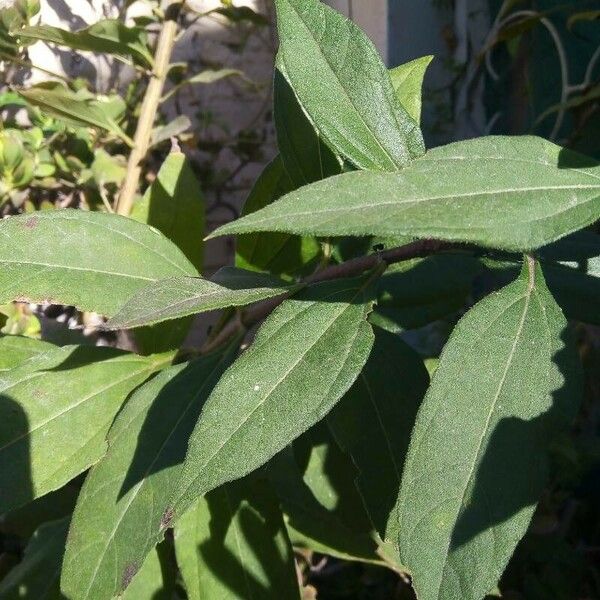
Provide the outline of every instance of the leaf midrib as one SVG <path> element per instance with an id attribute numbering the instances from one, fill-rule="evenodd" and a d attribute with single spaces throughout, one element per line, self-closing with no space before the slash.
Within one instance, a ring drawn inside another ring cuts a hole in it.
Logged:
<path id="1" fill-rule="evenodd" d="M 391 162 L 393 168 L 397 169 L 399 166 L 390 153 L 383 145 L 372 129 L 367 123 L 351 96 L 347 92 L 345 87 L 329 60 L 321 50 L 320 42 L 308 26 L 300 14 L 292 3 L 288 2 L 291 9 L 297 15 L 298 19 L 304 26 L 309 35 L 313 40 L 334 78 L 338 83 L 344 95 L 347 99 L 362 123 L 380 148 Z M 324 19 L 327 19 L 327 8 L 319 6 L 324 15 Z M 398 125 L 397 115 L 392 111 L 395 124 Z M 348 28 L 348 34 L 351 38 L 351 33 Z M 406 151 L 410 158 L 410 152 Z M 349 27 L 348 23 L 346 26 Z"/>
<path id="2" fill-rule="evenodd" d="M 0 258 L 0 264 L 14 264 L 24 266 L 42 267 L 51 269 L 77 271 L 102 275 L 107 275 L 151 282 L 157 281 L 156 279 L 139 275 L 135 275 L 113 271 L 108 271 L 96 268 L 82 267 L 78 267 L 67 264 L 60 264 L 44 263 L 39 261 L 23 260 L 12 260 Z"/>
<path id="3" fill-rule="evenodd" d="M 201 469 L 204 470 L 240 430 L 267 401 L 270 398 L 274 391 L 289 375 L 315 346 L 321 341 L 323 337 L 338 320 L 352 305 L 352 301 L 364 290 L 365 286 L 361 286 L 357 291 L 350 301 L 344 303 L 341 309 L 320 334 L 317 338 L 299 357 L 275 384 L 263 398 L 228 436 L 223 442 L 204 463 Z M 178 500 L 182 498 L 186 495 L 193 484 L 200 476 L 199 474 L 190 482 L 179 496 Z M 270 341 L 275 335 L 280 333 L 280 329 L 299 316 L 295 314 L 288 322 L 284 323 L 276 330 L 272 334 L 269 338 Z M 261 340 L 257 335 L 257 341 L 260 341 L 260 347 L 264 346 L 266 340 Z M 339 291 L 333 295 L 339 295 Z"/>
<path id="4" fill-rule="evenodd" d="M 60 221 L 73 222 L 80 227 L 83 223 L 87 227 L 95 227 L 107 231 L 113 235 L 118 236 L 130 241 L 135 245 L 149 252 L 174 267 L 180 272 L 185 275 L 191 275 L 183 267 L 175 262 L 170 258 L 138 239 L 133 237 L 120 229 L 111 227 L 104 223 L 96 221 L 85 216 L 74 215 L 65 210 L 62 214 L 58 213 L 51 214 L 51 217 L 35 217 L 42 218 L 44 223 L 53 227 L 61 233 L 65 233 L 56 225 Z M 61 265 L 45 265 L 41 262 L 39 266 L 51 266 L 63 268 L 68 268 Z M 159 236 L 158 232 L 152 228 L 148 228 L 148 232 L 153 231 Z M 8 235 L 1 229 L 2 225 L 0 223 L 0 234 Z M 3 223 L 10 224 L 12 220 L 8 219 Z M 12 262 L 1 258 L 0 262 Z M 125 274 L 114 273 L 117 275 L 129 276 Z M 141 225 L 134 221 L 135 225 Z M 156 279 L 148 279 L 153 282 Z M 36 265 L 35 261 L 30 264 Z M 24 262 L 22 261 L 11 261 L 14 262 Z M 74 210 L 72 212 L 81 212 Z M 70 214 L 64 214 L 66 212 Z"/>
<path id="5" fill-rule="evenodd" d="M 232 306 L 243 306 L 264 298 L 266 293 L 269 292 L 269 288 L 258 288 L 242 290 L 232 290 L 228 288 L 222 287 L 222 289 L 204 293 L 189 296 L 182 300 L 170 303 L 166 306 L 143 313 L 138 318 L 134 318 L 122 321 L 117 320 L 117 314 L 113 319 L 116 324 L 108 322 L 114 328 L 123 328 L 133 326 L 140 324 L 149 324 L 148 319 L 159 318 L 164 315 L 165 311 L 169 313 L 179 307 L 206 300 L 211 299 L 216 296 L 223 296 L 231 298 Z M 274 292 L 273 296 L 281 295 L 287 292 L 287 288 L 281 288 L 281 291 Z M 258 295 L 258 298 L 247 298 L 249 293 Z M 190 310 L 202 308 L 198 306 L 191 306 Z M 205 311 L 212 310 L 212 307 L 205 307 Z M 175 318 L 181 315 L 177 315 L 172 318 Z M 241 298 L 246 298 L 243 302 Z"/>
<path id="6" fill-rule="evenodd" d="M 464 499 L 472 478 L 483 443 L 488 433 L 489 425 L 495 411 L 496 405 L 504 387 L 512 362 L 524 328 L 532 296 L 535 290 L 535 261 L 530 258 L 527 259 L 528 271 L 528 281 L 526 294 L 520 298 L 525 300 L 523 311 L 512 346 L 506 361 L 506 365 L 504 369 L 496 392 L 492 402 L 474 454 L 475 458 L 470 466 L 468 475 L 465 479 L 465 484 L 459 496 L 456 498 L 460 500 L 457 516 L 464 503 Z M 448 538 L 448 542 L 444 554 L 444 559 L 437 588 L 436 595 L 439 598 L 441 587 L 445 574 L 447 566 L 451 564 L 449 561 L 450 552 L 449 552 L 452 539 L 452 530 Z"/>
<path id="7" fill-rule="evenodd" d="M 94 583 L 98 572 L 105 558 L 107 551 L 131 505 L 137 496 L 140 490 L 147 482 L 147 476 L 158 460 L 167 444 L 168 444 L 177 428 L 204 390 L 206 385 L 211 379 L 215 372 L 220 366 L 224 359 L 221 359 L 215 366 L 207 376 L 198 391 L 193 397 L 183 411 L 181 415 L 164 441 L 161 445 L 152 461 L 146 470 L 142 479 L 132 490 L 131 495 L 129 500 L 121 512 L 98 560 L 95 570 L 90 578 L 90 582 L 85 592 L 84 599 L 87 598 L 90 591 Z M 182 373 L 180 372 L 175 375 L 175 378 Z"/>

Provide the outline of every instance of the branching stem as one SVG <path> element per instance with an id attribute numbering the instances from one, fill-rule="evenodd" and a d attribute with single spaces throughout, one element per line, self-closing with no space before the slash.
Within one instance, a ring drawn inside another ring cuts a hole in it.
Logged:
<path id="1" fill-rule="evenodd" d="M 427 256 L 445 250 L 455 249 L 465 247 L 436 240 L 421 240 L 410 244 L 366 256 L 355 258 L 343 263 L 327 267 L 311 275 L 300 283 L 306 285 L 315 283 L 360 275 L 364 272 L 373 269 L 383 262 L 388 265 L 420 257 Z M 239 319 L 229 321 L 216 336 L 208 340 L 200 350 L 202 354 L 208 353 L 224 344 L 243 329 L 248 329 L 265 318 L 290 295 L 287 294 L 263 301 L 247 309 L 241 314 Z"/>

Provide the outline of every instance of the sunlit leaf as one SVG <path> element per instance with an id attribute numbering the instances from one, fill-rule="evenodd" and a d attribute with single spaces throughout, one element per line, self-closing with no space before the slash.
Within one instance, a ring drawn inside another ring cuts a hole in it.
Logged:
<path id="1" fill-rule="evenodd" d="M 66 209 L 14 216 L 0 221 L 0 303 L 22 299 L 30 301 L 72 305 L 84 310 L 93 311 L 111 316 L 136 292 L 154 281 L 171 277 L 197 275 L 197 271 L 177 247 L 155 229 L 127 218 L 115 215 Z"/>
<path id="2" fill-rule="evenodd" d="M 230 355 L 216 354 L 166 369 L 137 390 L 117 418 L 109 434 L 109 450 L 105 457 L 91 470 L 82 489 L 74 515 L 65 556 L 61 585 L 65 595 L 83 600 L 105 600 L 125 590 L 134 578 L 148 554 L 164 536 L 164 528 L 169 527 L 173 519 L 168 501 L 181 470 L 190 435 L 204 401 L 227 364 Z"/>
<path id="3" fill-rule="evenodd" d="M 114 417 L 130 392 L 159 368 L 169 361 L 168 357 L 140 357 L 109 348 L 82 346 L 52 349 L 0 374 L 0 401 L 3 418 L 0 422 L 0 513 L 6 512 L 60 487 L 88 468 L 102 457 L 107 448 L 105 438 Z"/>
<path id="4" fill-rule="evenodd" d="M 419 127 L 397 100 L 387 71 L 373 44 L 360 28 L 340 14 L 318 0 L 276 0 L 277 20 L 280 39 L 279 55 L 290 83 L 301 104 L 319 131 L 333 148 L 359 168 L 390 171 L 406 166 L 412 159 L 424 153 L 424 145 Z"/>
<path id="5" fill-rule="evenodd" d="M 412 574 L 414 587 L 420 600 L 448 599 L 479 600 L 495 586 L 518 542 L 525 533 L 547 479 L 546 451 L 558 434 L 567 429 L 576 412 L 581 391 L 580 368 L 566 328 L 566 321 L 547 288 L 539 265 L 529 258 L 517 281 L 481 301 L 457 325 L 444 351 L 417 419 L 405 465 L 397 508 L 401 558 Z"/>
<path id="6" fill-rule="evenodd" d="M 172 498 L 172 505 L 176 515 L 181 515 L 197 497 L 228 481 L 240 478 L 265 463 L 294 439 L 325 416 L 356 379 L 368 357 L 373 341 L 373 333 L 366 319 L 372 308 L 369 276 L 351 280 L 343 280 L 315 285 L 279 306 L 262 325 L 253 344 L 222 377 L 205 406 L 192 436 L 183 473 Z"/>
<path id="7" fill-rule="evenodd" d="M 597 162 L 535 137 L 499 137 L 493 136 L 453 144 L 435 149 L 398 173 L 382 173 L 363 171 L 348 173 L 308 185 L 285 196 L 279 201 L 218 229 L 212 236 L 268 231 L 325 236 L 407 236 L 474 243 L 488 247 L 518 251 L 538 248 L 590 224 L 600 218 L 600 166 Z"/>

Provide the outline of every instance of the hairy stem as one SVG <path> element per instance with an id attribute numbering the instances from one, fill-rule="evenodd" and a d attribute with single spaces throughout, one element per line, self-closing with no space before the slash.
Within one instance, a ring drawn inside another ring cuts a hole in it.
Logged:
<path id="1" fill-rule="evenodd" d="M 435 240 L 421 240 L 410 244 L 367 256 L 359 257 L 340 264 L 329 266 L 304 279 L 302 283 L 307 285 L 319 282 L 355 276 L 374 268 L 383 263 L 388 265 L 436 253 L 445 250 L 455 249 L 463 246 Z M 207 341 L 201 349 L 201 353 L 207 353 L 224 344 L 242 329 L 251 327 L 265 318 L 290 295 L 287 294 L 263 301 L 251 307 L 242 313 L 239 318 L 228 322 L 217 335 Z"/>

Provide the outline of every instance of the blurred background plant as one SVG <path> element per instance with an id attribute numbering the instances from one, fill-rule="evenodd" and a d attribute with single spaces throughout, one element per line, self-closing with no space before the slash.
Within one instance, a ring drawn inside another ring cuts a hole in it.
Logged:
<path id="1" fill-rule="evenodd" d="M 40 1 L 20 0 L 1 11 L 0 56 L 4 85 L 0 98 L 3 131 L 0 197 L 3 213 L 61 206 L 80 207 L 92 210 L 114 210 L 118 191 L 126 172 L 126 163 L 153 61 L 151 48 L 165 16 L 164 3 L 151 0 L 115 3 L 109 10 L 111 17 L 74 31 L 38 23 L 40 15 Z M 270 57 L 273 53 L 270 20 L 248 6 L 236 7 L 226 1 L 211 9 L 201 10 L 200 3 L 188 3 L 180 14 L 178 36 L 168 74 L 168 86 L 160 102 L 158 119 L 153 130 L 149 153 L 144 162 L 142 180 L 151 183 L 174 138 L 184 146 L 201 181 L 203 192 L 214 200 L 208 211 L 219 211 L 213 204 L 221 201 L 231 210 L 225 195 L 245 190 L 249 184 L 238 177 L 250 163 L 264 162 L 263 151 L 267 136 L 270 90 L 270 80 L 256 82 L 237 68 L 229 68 L 214 57 L 198 55 L 191 61 L 185 54 L 190 51 L 190 36 L 197 36 L 201 23 L 208 21 L 227 31 L 220 45 L 241 56 L 248 46 L 264 45 Z M 41 41 L 63 52 L 65 48 L 84 61 L 89 53 L 110 56 L 110 77 L 88 72 L 81 76 L 52 71 L 30 58 L 31 47 Z M 195 88 L 209 86 L 228 79 L 227 93 L 239 101 L 250 96 L 249 109 L 241 125 L 233 126 L 195 92 Z M 265 63 L 262 69 L 267 74 L 270 68 Z"/>

